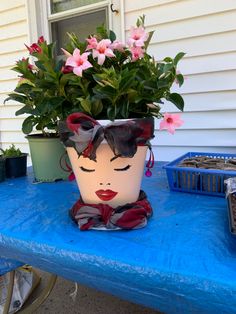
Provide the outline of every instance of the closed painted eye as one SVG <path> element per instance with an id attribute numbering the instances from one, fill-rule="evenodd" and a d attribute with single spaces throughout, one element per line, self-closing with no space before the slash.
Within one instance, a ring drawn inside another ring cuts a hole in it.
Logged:
<path id="1" fill-rule="evenodd" d="M 113 170 L 118 171 L 124 171 L 128 170 L 131 166 L 132 165 L 128 165 L 123 168 L 116 168 Z"/>
<path id="2" fill-rule="evenodd" d="M 93 172 L 96 170 L 94 169 L 89 169 L 85 168 L 82 166 L 81 165 L 80 169 L 85 172 Z"/>

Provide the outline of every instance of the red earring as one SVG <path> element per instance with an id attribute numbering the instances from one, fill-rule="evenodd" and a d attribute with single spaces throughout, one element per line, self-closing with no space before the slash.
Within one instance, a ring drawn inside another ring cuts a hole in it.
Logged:
<path id="1" fill-rule="evenodd" d="M 151 173 L 150 169 L 153 168 L 154 164 L 154 155 L 151 147 L 149 145 L 149 149 L 150 153 L 149 159 L 146 165 L 147 169 L 148 168 L 145 173 L 145 176 L 150 177 L 152 176 L 152 171 Z"/>

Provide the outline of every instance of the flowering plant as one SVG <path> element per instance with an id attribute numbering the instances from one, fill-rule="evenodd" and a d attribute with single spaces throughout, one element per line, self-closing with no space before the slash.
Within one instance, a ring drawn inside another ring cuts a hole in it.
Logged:
<path id="1" fill-rule="evenodd" d="M 103 26 L 97 28 L 97 33 L 88 37 L 83 43 L 73 34 L 69 34 L 70 41 L 66 48 L 62 50 L 65 56 L 65 60 L 59 60 L 54 53 L 55 43 L 47 44 L 43 37 L 39 38 L 38 43 L 34 43 L 30 47 L 26 46 L 30 55 L 34 57 L 34 64 L 31 64 L 29 58 L 19 60 L 13 70 L 20 73 L 20 79 L 13 93 L 7 98 L 21 102 L 24 106 L 15 115 L 30 114 L 23 122 L 22 131 L 27 134 L 31 132 L 34 126 L 43 133 L 50 129 L 57 130 L 57 120 L 64 120 L 71 112 L 82 112 L 96 119 L 106 119 L 110 120 L 153 116 L 159 118 L 163 117 L 160 111 L 163 100 L 167 100 L 175 104 L 178 109 L 182 111 L 184 106 L 184 102 L 180 94 L 171 92 L 172 84 L 176 82 L 181 86 L 184 80 L 183 75 L 177 71 L 177 66 L 184 53 L 178 53 L 174 59 L 168 57 L 158 63 L 146 52 L 153 33 L 146 33 L 144 26 L 144 17 L 140 17 L 137 21 L 136 26 L 132 28 L 126 45 L 116 39 L 114 32 L 106 30 Z M 169 114 L 161 124 L 161 128 L 168 128 L 172 133 L 176 126 L 180 126 L 182 122 L 178 115 L 173 116 Z"/>

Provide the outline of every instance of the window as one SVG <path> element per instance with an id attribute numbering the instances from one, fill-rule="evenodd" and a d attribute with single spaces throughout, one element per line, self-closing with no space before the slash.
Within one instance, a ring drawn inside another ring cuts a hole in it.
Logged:
<path id="1" fill-rule="evenodd" d="M 83 41 L 88 35 L 94 33 L 96 30 L 96 26 L 104 24 L 108 27 L 107 8 L 103 8 L 103 9 L 92 11 L 75 16 L 67 18 L 54 21 L 51 22 L 51 35 L 52 41 L 57 41 L 57 53 L 60 54 L 58 50 L 61 47 L 65 47 L 68 40 L 67 32 L 71 33 L 72 32 L 79 36 L 79 39 Z"/>
<path id="2" fill-rule="evenodd" d="M 68 41 L 67 32 L 74 32 L 82 41 L 90 34 L 96 31 L 96 27 L 104 23 L 109 28 L 115 32 L 120 40 L 124 40 L 124 28 L 123 5 L 123 0 L 27 0 L 28 10 L 28 15 L 30 35 L 30 41 L 35 42 L 39 36 L 43 35 L 49 41 L 57 41 L 57 53 L 61 55 L 60 48 L 65 46 L 66 42 Z M 119 12 L 112 12 L 111 5 Z"/>
<path id="3" fill-rule="evenodd" d="M 51 0 L 50 3 L 51 13 L 56 13 L 76 8 L 101 2 L 101 0 Z"/>

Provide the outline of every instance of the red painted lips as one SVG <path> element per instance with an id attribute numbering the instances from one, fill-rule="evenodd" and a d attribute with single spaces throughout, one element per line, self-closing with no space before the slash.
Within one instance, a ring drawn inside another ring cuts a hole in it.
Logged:
<path id="1" fill-rule="evenodd" d="M 115 192 L 111 190 L 99 190 L 95 192 L 98 197 L 103 201 L 108 201 L 113 199 L 118 193 L 119 192 Z"/>

